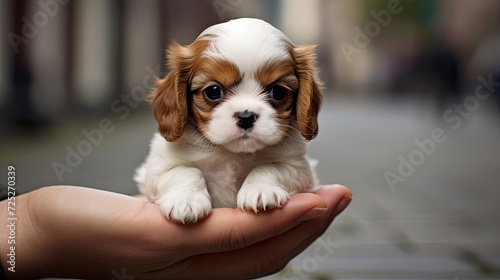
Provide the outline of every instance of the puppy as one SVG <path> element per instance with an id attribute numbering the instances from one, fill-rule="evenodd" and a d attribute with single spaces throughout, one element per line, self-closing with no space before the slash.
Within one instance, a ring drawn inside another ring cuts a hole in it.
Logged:
<path id="1" fill-rule="evenodd" d="M 182 46 L 174 42 L 168 47 L 167 58 L 170 72 L 164 79 L 156 79 L 156 86 L 150 94 L 149 99 L 153 113 L 159 125 L 159 132 L 154 135 L 147 159 L 137 170 L 134 178 L 141 192 L 158 205 L 168 219 L 182 223 L 194 223 L 208 215 L 213 207 L 238 207 L 244 210 L 260 211 L 284 206 L 292 193 L 315 191 L 317 183 L 312 164 L 306 159 L 306 141 L 313 139 L 318 133 L 317 115 L 322 101 L 322 95 L 317 77 L 315 46 L 311 45 L 296 46 L 280 31 L 262 20 L 242 18 L 208 27 L 191 45 Z"/>

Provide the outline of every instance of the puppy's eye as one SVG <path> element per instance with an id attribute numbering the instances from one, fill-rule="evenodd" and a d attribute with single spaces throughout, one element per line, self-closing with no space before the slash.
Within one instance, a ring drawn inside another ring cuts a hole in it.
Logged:
<path id="1" fill-rule="evenodd" d="M 207 99 L 211 101 L 216 101 L 222 98 L 224 94 L 222 89 L 221 87 L 216 85 L 213 85 L 208 87 L 204 90 L 204 94 Z"/>
<path id="2" fill-rule="evenodd" d="M 285 99 L 286 95 L 288 90 L 282 86 L 276 85 L 274 86 L 273 86 L 269 92 L 269 97 L 274 100 L 277 101 L 281 101 Z"/>

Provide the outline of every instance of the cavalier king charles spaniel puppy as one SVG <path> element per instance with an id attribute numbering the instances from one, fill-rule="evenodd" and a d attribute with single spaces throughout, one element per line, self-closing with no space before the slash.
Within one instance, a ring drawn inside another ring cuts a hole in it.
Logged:
<path id="1" fill-rule="evenodd" d="M 306 141 L 313 139 L 318 133 L 317 115 L 322 101 L 322 95 L 317 75 L 315 45 L 295 45 L 280 31 L 262 20 L 242 18 L 208 27 L 191 45 L 182 46 L 174 42 L 167 48 L 167 59 L 170 72 L 162 79 L 156 79 L 155 86 L 149 97 L 151 107 L 159 126 L 159 132 L 154 135 L 146 161 L 137 170 L 134 178 L 141 192 L 158 205 L 168 219 L 182 223 L 195 223 L 209 214 L 214 207 L 235 207 L 256 212 L 284 206 L 292 193 L 316 191 L 317 182 L 312 163 L 306 158 Z"/>

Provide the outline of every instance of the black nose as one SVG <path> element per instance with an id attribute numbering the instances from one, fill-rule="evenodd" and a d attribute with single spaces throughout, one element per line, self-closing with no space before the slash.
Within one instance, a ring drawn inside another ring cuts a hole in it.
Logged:
<path id="1" fill-rule="evenodd" d="M 236 119 L 236 124 L 241 128 L 246 130 L 251 128 L 253 127 L 253 123 L 257 120 L 258 116 L 258 115 L 253 112 L 246 110 L 243 112 L 237 112 L 233 115 Z"/>

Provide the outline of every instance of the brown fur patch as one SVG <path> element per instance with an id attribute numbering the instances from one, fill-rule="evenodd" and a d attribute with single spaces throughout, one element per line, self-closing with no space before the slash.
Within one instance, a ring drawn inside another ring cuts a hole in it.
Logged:
<path id="1" fill-rule="evenodd" d="M 201 57 L 193 69 L 193 76 L 191 86 L 192 101 L 191 106 L 191 111 L 198 128 L 202 133 L 206 133 L 212 110 L 219 102 L 210 101 L 205 98 L 204 90 L 210 86 L 216 85 L 221 87 L 225 95 L 223 99 L 227 98 L 230 93 L 230 89 L 241 81 L 241 75 L 237 67 L 233 64 L 227 61 L 219 59 L 215 59 L 208 57 Z"/>
<path id="2" fill-rule="evenodd" d="M 180 45 L 174 41 L 167 49 L 167 64 L 171 70 L 165 78 L 155 80 L 156 87 L 152 90 L 148 98 L 155 117 L 159 125 L 159 131 L 166 140 L 171 141 L 177 140 L 182 134 L 188 118 L 188 104 L 187 95 L 189 88 L 189 82 L 194 64 L 199 60 L 204 50 L 208 47 L 209 41 L 205 38 L 201 38 L 186 47 Z"/>
<path id="3" fill-rule="evenodd" d="M 318 133 L 318 125 L 317 118 L 322 101 L 321 84 L 317 78 L 317 72 L 315 46 L 313 45 L 303 45 L 301 46 L 290 46 L 289 49 L 295 63 L 296 74 L 299 80 L 299 89 L 297 93 L 296 110 L 297 119 L 299 130 L 304 138 L 308 140 L 315 138 Z"/>
<path id="4" fill-rule="evenodd" d="M 268 91 L 274 86 L 281 86 L 288 90 L 286 99 L 279 102 L 280 108 L 285 109 L 289 107 L 284 105 L 290 102 L 286 102 L 291 100 L 293 94 L 298 88 L 299 85 L 297 77 L 295 76 L 295 72 L 292 61 L 285 61 L 269 62 L 259 69 L 256 74 L 257 79 L 264 89 Z"/>
<path id="5" fill-rule="evenodd" d="M 272 61 L 267 63 L 258 70 L 256 74 L 256 77 L 263 87 L 266 88 L 273 84 L 279 83 L 283 83 L 283 85 L 289 87 L 294 87 L 288 89 L 292 90 L 296 90 L 298 86 L 297 78 L 293 79 L 295 75 L 295 71 L 293 61 L 289 60 L 284 60 L 282 61 Z"/>
<path id="6" fill-rule="evenodd" d="M 276 108 L 278 120 L 280 124 L 280 130 L 282 134 L 287 132 L 293 117 L 292 115 L 294 107 L 294 97 L 299 87 L 299 81 L 296 75 L 293 60 L 285 60 L 281 61 L 273 61 L 269 62 L 259 69 L 260 70 L 256 73 L 256 77 L 265 90 L 267 95 L 273 86 L 281 86 L 287 89 L 287 95 L 285 99 L 281 101 L 274 101 L 270 99 L 270 103 Z"/>
<path id="7" fill-rule="evenodd" d="M 193 77 L 192 81 L 191 90 L 194 91 L 199 90 L 210 85 L 218 84 L 219 85 L 226 89 L 228 89 L 239 83 L 241 79 L 241 75 L 236 65 L 230 62 L 224 60 L 207 57 L 201 57 L 199 61 L 196 64 L 193 69 Z"/>

